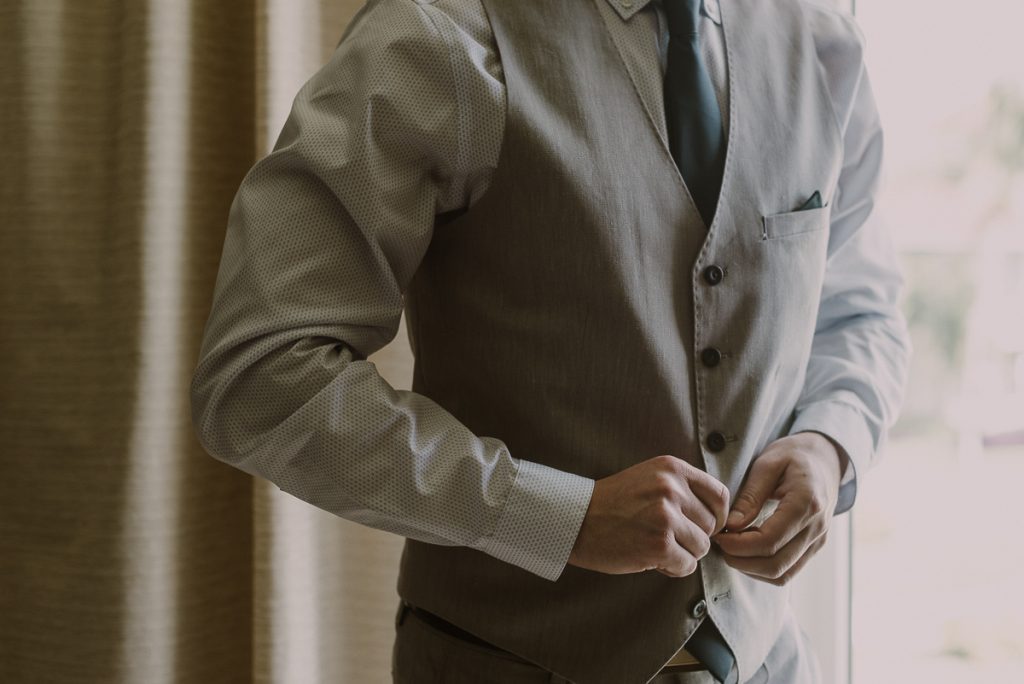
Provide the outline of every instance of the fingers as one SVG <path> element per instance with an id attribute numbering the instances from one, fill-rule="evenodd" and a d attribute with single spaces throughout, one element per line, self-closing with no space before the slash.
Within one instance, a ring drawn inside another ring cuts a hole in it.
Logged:
<path id="1" fill-rule="evenodd" d="M 715 534 L 725 527 L 729 506 L 729 490 L 723 483 L 704 471 L 690 466 L 686 472 L 686 479 L 691 491 L 707 509 L 714 518 L 712 526 L 708 528 L 700 525 L 710 535 Z"/>
<path id="2" fill-rule="evenodd" d="M 732 504 L 732 508 L 727 520 L 728 530 L 740 530 L 754 520 L 764 504 L 772 495 L 779 483 L 786 469 L 786 460 L 763 456 L 754 460 L 744 482 Z"/>
<path id="3" fill-rule="evenodd" d="M 779 555 L 772 559 L 750 558 L 743 558 L 727 555 L 722 555 L 727 564 L 753 578 L 778 586 L 783 586 L 789 583 L 815 554 L 824 546 L 827 540 L 827 533 L 819 536 L 807 546 L 807 540 L 811 538 L 811 531 L 807 529 L 780 551 Z"/>
<path id="4" fill-rule="evenodd" d="M 831 517 L 823 514 L 824 509 L 817 501 L 813 484 L 805 471 L 790 458 L 783 458 L 790 452 L 782 452 L 782 457 L 772 453 L 755 460 L 742 487 L 735 500 L 728 525 L 730 530 L 716 535 L 714 541 L 722 551 L 725 563 L 753 578 L 778 585 L 786 584 L 823 545 Z M 776 510 L 757 527 L 741 529 L 753 521 L 764 503 L 778 494 L 782 496 Z"/>
<path id="5" fill-rule="evenodd" d="M 710 549 L 711 543 L 708 535 L 694 523 L 686 518 L 681 518 L 679 522 L 675 527 L 674 532 L 677 544 L 687 551 L 689 555 L 698 560 L 706 556 Z"/>
<path id="6" fill-rule="evenodd" d="M 706 533 L 690 520 L 680 516 L 666 539 L 662 554 L 657 564 L 657 569 L 664 574 L 673 577 L 683 577 L 691 574 L 696 570 L 698 560 L 706 556 L 710 549 L 711 543 Z"/>
<path id="7" fill-rule="evenodd" d="M 699 499 L 695 497 L 685 497 L 680 505 L 681 513 L 696 525 L 705 535 L 710 536 L 716 533 L 718 529 L 719 518 Z"/>
<path id="8" fill-rule="evenodd" d="M 744 556 L 732 554 L 723 550 L 723 557 L 728 565 L 749 575 L 773 579 L 780 577 L 800 558 L 813 540 L 809 529 L 803 529 L 789 543 L 781 547 L 776 554 L 768 557 L 758 556 Z"/>
<path id="9" fill-rule="evenodd" d="M 808 527 L 809 513 L 803 497 L 795 493 L 790 493 L 783 497 L 774 513 L 759 527 L 733 532 L 724 532 L 716 536 L 715 541 L 726 554 L 742 557 L 771 557 L 777 554 L 803 530 Z M 824 530 L 814 525 L 817 529 L 812 530 L 815 537 Z"/>

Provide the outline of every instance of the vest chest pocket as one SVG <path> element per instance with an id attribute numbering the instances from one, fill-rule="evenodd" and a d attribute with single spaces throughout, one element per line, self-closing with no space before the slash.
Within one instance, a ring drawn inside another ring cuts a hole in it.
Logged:
<path id="1" fill-rule="evenodd" d="M 752 333 L 758 341 L 771 349 L 768 353 L 772 358 L 763 360 L 766 367 L 776 367 L 780 381 L 780 391 L 796 390 L 801 385 L 815 329 L 826 265 L 830 222 L 830 207 L 821 207 L 762 216 L 762 235 L 751 254 L 757 257 L 748 267 L 754 272 L 753 285 L 756 289 L 756 312 L 753 316 Z"/>
<path id="2" fill-rule="evenodd" d="M 762 218 L 762 240 L 769 240 L 818 231 L 825 230 L 828 225 L 828 220 L 830 209 L 827 205 L 822 207 L 787 212 L 764 216 Z"/>

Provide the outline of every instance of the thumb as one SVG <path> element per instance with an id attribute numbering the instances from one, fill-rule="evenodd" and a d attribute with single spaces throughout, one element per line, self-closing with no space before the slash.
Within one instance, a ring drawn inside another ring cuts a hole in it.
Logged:
<path id="1" fill-rule="evenodd" d="M 743 484 L 733 501 L 733 505 L 728 517 L 726 526 L 729 531 L 736 531 L 745 527 L 755 520 L 765 503 L 772 495 L 776 489 L 785 469 L 785 462 L 781 460 L 762 457 L 754 460 Z"/>

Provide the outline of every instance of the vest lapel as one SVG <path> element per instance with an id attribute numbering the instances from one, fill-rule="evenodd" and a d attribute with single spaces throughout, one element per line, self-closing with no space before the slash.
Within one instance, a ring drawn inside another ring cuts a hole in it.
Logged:
<path id="1" fill-rule="evenodd" d="M 634 92 L 660 145 L 662 157 L 675 181 L 682 191 L 691 209 L 697 216 L 697 220 L 708 232 L 719 222 L 717 218 L 719 213 L 716 207 L 715 218 L 710 227 L 705 225 L 680 172 L 673 159 L 666 135 L 663 104 L 646 101 L 640 94 L 646 90 L 640 86 L 640 76 L 634 72 L 627 57 L 627 47 L 621 44 L 621 38 L 613 31 L 608 30 L 607 23 L 601 22 L 617 52 L 624 70 L 634 87 Z M 730 177 L 729 168 L 734 156 L 731 131 L 733 124 L 735 106 L 733 97 L 735 77 L 732 58 L 726 58 L 727 86 L 731 92 L 728 99 L 729 117 L 729 129 L 726 136 L 726 155 L 724 164 L 723 181 L 716 206 L 720 208 L 723 202 L 728 200 L 726 180 Z M 723 16 L 722 22 L 727 53 L 731 38 L 727 26 L 727 22 Z M 593 0 L 593 2 L 607 4 L 607 0 Z"/>
<path id="2" fill-rule="evenodd" d="M 648 121 L 671 159 L 666 137 L 666 131 L 664 123 L 664 106 L 662 101 L 650 102 L 640 94 L 651 90 L 643 86 L 640 74 L 636 74 L 629 58 L 630 48 L 622 43 L 622 38 L 614 31 L 608 29 L 607 22 L 605 28 L 617 51 L 625 70 L 633 84 L 639 101 L 646 114 Z M 602 14 L 605 10 L 603 6 L 608 4 L 608 0 L 593 0 Z M 630 21 L 638 20 L 631 17 Z M 617 17 L 614 21 L 620 21 Z"/>

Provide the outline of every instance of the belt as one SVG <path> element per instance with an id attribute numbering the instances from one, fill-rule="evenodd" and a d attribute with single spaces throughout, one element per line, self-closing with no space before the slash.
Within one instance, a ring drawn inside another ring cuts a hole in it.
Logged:
<path id="1" fill-rule="evenodd" d="M 703 664 L 694 656 L 684 648 L 680 648 L 676 653 L 663 667 L 659 672 L 684 672 L 705 671 L 709 668 Z"/>
<path id="2" fill-rule="evenodd" d="M 433 613 L 403 600 L 402 603 L 406 610 L 421 620 L 437 629 L 454 637 L 510 656 L 519 660 L 523 660 L 521 657 L 497 646 L 461 628 Z M 659 672 L 683 672 L 704 671 L 709 669 L 685 649 L 680 649 L 673 657 Z"/>
<path id="3" fill-rule="evenodd" d="M 509 655 L 522 661 L 522 658 L 483 639 L 447 621 L 433 613 L 404 601 L 402 601 L 405 608 L 419 619 L 443 632 L 462 640 L 487 648 Z"/>

